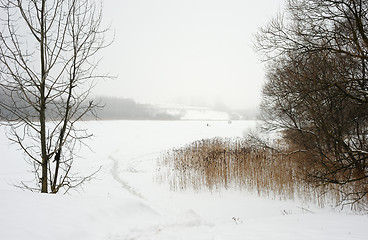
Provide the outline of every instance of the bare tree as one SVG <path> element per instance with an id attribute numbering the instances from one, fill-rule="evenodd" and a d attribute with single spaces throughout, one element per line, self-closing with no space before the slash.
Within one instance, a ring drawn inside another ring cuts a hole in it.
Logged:
<path id="1" fill-rule="evenodd" d="M 66 191 L 82 183 L 90 177 L 80 177 L 73 174 L 71 170 L 75 154 L 73 150 L 77 144 L 90 137 L 86 130 L 77 127 L 75 123 L 87 114 L 93 113 L 97 105 L 87 99 L 96 79 L 107 77 L 106 75 L 98 75 L 96 70 L 98 62 L 95 58 L 97 52 L 108 45 L 104 41 L 104 36 L 107 30 L 101 27 L 102 18 L 100 5 L 91 0 L 0 0 L 1 17 L 0 22 L 0 93 L 2 100 L 0 104 L 0 116 L 4 124 L 8 126 L 8 136 L 11 141 L 19 145 L 26 155 L 28 160 L 34 167 L 36 185 L 30 186 L 24 184 L 24 187 L 34 190 L 39 190 L 43 193 L 57 193 L 61 188 Z"/>
<path id="2" fill-rule="evenodd" d="M 362 200 L 367 200 L 368 195 L 368 79 L 366 75 L 368 55 L 368 2 L 357 0 L 289 0 L 285 14 L 275 19 L 257 35 L 257 47 L 268 62 L 267 75 L 268 81 L 263 89 L 264 100 L 262 106 L 263 116 L 268 128 L 282 130 L 285 138 L 292 148 L 293 152 L 298 152 L 301 160 L 301 167 L 305 170 L 308 181 L 313 181 L 320 185 L 332 184 L 343 193 L 344 199 L 352 203 Z"/>
<path id="3" fill-rule="evenodd" d="M 367 79 L 366 75 L 368 56 L 368 2 L 363 0 L 287 0 L 287 8 L 285 12 L 274 19 L 256 35 L 257 42 L 256 45 L 257 50 L 261 52 L 266 60 L 276 59 L 281 56 L 285 56 L 289 53 L 295 54 L 297 51 L 300 58 L 306 57 L 313 52 L 317 53 L 323 51 L 343 56 L 347 56 L 355 62 L 360 62 L 361 68 L 359 71 L 351 72 L 349 76 L 345 71 L 341 72 L 343 78 L 347 78 L 350 84 L 349 89 L 340 88 L 346 95 L 364 104 L 368 104 Z M 340 87 L 346 83 L 342 80 L 339 82 L 335 82 L 335 86 Z"/>

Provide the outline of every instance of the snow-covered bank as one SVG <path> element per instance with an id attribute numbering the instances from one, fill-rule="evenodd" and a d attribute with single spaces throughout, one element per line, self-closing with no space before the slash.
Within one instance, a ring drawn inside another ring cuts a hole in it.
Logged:
<path id="1" fill-rule="evenodd" d="M 167 183 L 158 181 L 156 159 L 165 150 L 185 144 L 198 139 L 218 136 L 229 137 L 242 136 L 247 129 L 256 125 L 253 121 L 235 121 L 229 124 L 225 121 L 205 122 L 193 121 L 104 121 L 80 123 L 87 126 L 95 136 L 89 144 L 93 151 L 82 150 L 79 154 L 84 157 L 76 162 L 75 168 L 85 175 L 102 166 L 101 170 L 95 179 L 85 184 L 79 192 L 72 192 L 68 195 L 44 195 L 22 191 L 10 185 L 25 179 L 32 179 L 31 173 L 26 172 L 28 167 L 21 158 L 21 154 L 15 150 L 14 146 L 9 146 L 2 129 L 0 137 L 1 164 L 0 173 L 0 239 L 113 239 L 294 239 L 368 239 L 368 216 L 353 214 L 347 209 L 340 211 L 331 207 L 320 209 L 312 204 L 295 201 L 282 201 L 259 197 L 255 194 L 233 190 L 223 190 L 211 192 L 196 192 L 192 191 L 172 192 Z"/>

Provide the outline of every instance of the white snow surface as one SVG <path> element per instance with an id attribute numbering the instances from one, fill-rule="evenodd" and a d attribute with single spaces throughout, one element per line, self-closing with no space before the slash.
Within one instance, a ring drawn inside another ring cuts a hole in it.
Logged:
<path id="1" fill-rule="evenodd" d="M 10 145 L 1 127 L 0 138 L 1 165 L 0 172 L 0 239 L 8 240 L 17 239 L 37 240 L 48 239 L 58 240 L 73 239 L 99 240 L 148 239 L 209 239 L 213 240 L 242 239 L 308 240 L 317 239 L 327 240 L 360 239 L 368 239 L 368 216 L 351 212 L 347 209 L 328 207 L 320 208 L 310 203 L 298 201 L 282 201 L 270 198 L 260 197 L 253 193 L 233 189 L 197 192 L 192 190 L 173 192 L 167 183 L 157 181 L 157 174 L 160 170 L 156 163 L 157 159 L 164 151 L 174 147 L 179 147 L 199 139 L 219 136 L 226 137 L 242 136 L 247 129 L 256 125 L 254 121 L 233 121 L 231 125 L 224 121 L 95 121 L 79 123 L 88 128 L 95 137 L 88 143 L 92 150 L 82 149 L 78 154 L 82 157 L 76 160 L 74 168 L 84 175 L 102 167 L 96 178 L 85 184 L 83 188 L 65 195 L 60 194 L 52 195 L 33 193 L 16 188 L 12 185 L 32 178 L 31 168 L 24 162 L 22 154 L 14 145 Z"/>
<path id="2" fill-rule="evenodd" d="M 179 116 L 181 120 L 200 120 L 207 121 L 214 120 L 219 121 L 219 120 L 223 121 L 230 120 L 230 116 L 228 112 L 224 111 L 215 110 L 205 107 L 195 107 L 191 106 L 175 105 L 157 105 L 157 107 L 163 110 L 169 114 L 176 116 Z"/>

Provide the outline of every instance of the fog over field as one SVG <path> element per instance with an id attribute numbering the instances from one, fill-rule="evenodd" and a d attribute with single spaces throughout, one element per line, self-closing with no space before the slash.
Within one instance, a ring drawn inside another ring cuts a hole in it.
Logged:
<path id="1" fill-rule="evenodd" d="M 163 105 L 161 104 L 142 104 L 137 102 L 132 99 L 105 97 L 101 97 L 93 100 L 100 103 L 103 107 L 97 110 L 97 118 L 103 120 L 121 119 L 130 120 L 253 120 L 257 118 L 258 111 L 256 107 L 239 110 L 233 110 L 229 108 L 219 107 L 199 107 L 187 106 L 176 104 Z"/>

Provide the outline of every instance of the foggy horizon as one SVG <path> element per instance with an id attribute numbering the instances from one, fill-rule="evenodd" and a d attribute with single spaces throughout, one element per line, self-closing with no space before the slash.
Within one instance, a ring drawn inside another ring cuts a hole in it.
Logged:
<path id="1" fill-rule="evenodd" d="M 101 63 L 99 69 L 117 77 L 114 79 L 99 81 L 92 93 L 96 96 L 102 96 L 132 99 L 139 103 L 148 104 L 174 104 L 191 106 L 220 107 L 231 109 L 242 109 L 255 108 L 259 105 L 261 98 L 261 89 L 264 82 L 264 69 L 258 55 L 253 50 L 254 34 L 282 9 L 282 1 L 269 0 L 260 2 L 248 2 L 237 0 L 225 1 L 179 1 L 161 0 L 155 1 L 139 0 L 135 1 L 103 2 L 103 17 L 105 26 L 111 26 L 111 31 L 106 40 L 114 39 L 113 44 L 103 51 Z"/>

